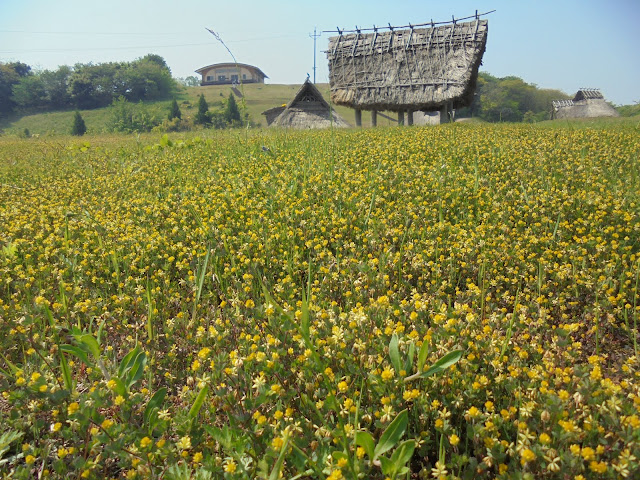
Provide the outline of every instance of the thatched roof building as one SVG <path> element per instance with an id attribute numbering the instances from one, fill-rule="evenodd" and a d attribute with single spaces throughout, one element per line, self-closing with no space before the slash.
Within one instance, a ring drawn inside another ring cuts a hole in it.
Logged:
<path id="1" fill-rule="evenodd" d="M 284 107 L 276 107 L 263 112 L 266 117 L 269 126 L 287 127 L 299 129 L 303 129 L 337 127 L 344 128 L 351 126 L 338 115 L 324 99 L 314 84 L 307 79 L 291 101 Z"/>
<path id="2" fill-rule="evenodd" d="M 382 32 L 377 29 L 372 33 L 357 32 L 330 37 L 327 55 L 328 59 L 332 102 L 361 110 L 387 110 L 396 111 L 437 110 L 448 105 L 454 108 L 469 105 L 473 99 L 479 68 L 486 45 L 488 28 L 488 22 L 477 17 L 474 21 L 462 22 L 454 21 L 445 25 L 421 28 L 413 27 L 401 30 L 393 29 Z"/>
<path id="3" fill-rule="evenodd" d="M 552 102 L 552 118 L 558 119 L 567 118 L 584 118 L 607 117 L 617 117 L 621 115 L 605 100 L 603 95 L 598 89 L 588 88 L 582 88 L 576 94 L 573 100 L 557 100 Z"/>

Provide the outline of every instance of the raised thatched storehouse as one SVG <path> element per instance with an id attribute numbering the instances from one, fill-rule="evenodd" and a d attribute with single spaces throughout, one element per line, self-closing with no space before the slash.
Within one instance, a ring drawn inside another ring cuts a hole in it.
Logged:
<path id="1" fill-rule="evenodd" d="M 299 129 L 305 129 L 335 127 L 345 128 L 351 126 L 339 116 L 324 99 L 314 84 L 307 79 L 292 100 L 284 107 L 276 107 L 263 112 L 267 120 L 269 126 L 287 127 Z"/>
<path id="2" fill-rule="evenodd" d="M 465 106 L 472 102 L 477 80 L 478 71 L 486 45 L 488 28 L 488 22 L 477 17 L 471 22 L 453 21 L 442 26 L 415 27 L 399 30 L 392 28 L 388 31 L 375 30 L 371 33 L 362 33 L 362 30 L 347 34 L 343 32 L 329 39 L 328 55 L 332 103 L 356 108 L 356 123 L 359 123 L 360 110 L 384 111 L 399 111 L 399 123 L 404 120 L 400 116 L 404 112 L 409 112 L 409 124 L 412 119 L 411 112 L 419 110 L 429 111 L 442 110 L 445 117 L 454 108 Z"/>
<path id="3" fill-rule="evenodd" d="M 552 102 L 552 118 L 558 119 L 567 118 L 584 118 L 607 117 L 617 117 L 621 115 L 608 103 L 605 100 L 602 94 L 598 89 L 588 88 L 582 88 L 576 94 L 573 100 L 557 100 Z"/>

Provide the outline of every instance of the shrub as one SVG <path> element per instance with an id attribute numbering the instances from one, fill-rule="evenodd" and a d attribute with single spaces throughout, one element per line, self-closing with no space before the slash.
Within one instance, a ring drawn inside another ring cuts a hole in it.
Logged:
<path id="1" fill-rule="evenodd" d="M 77 136 L 81 136 L 85 134 L 87 129 L 86 130 L 86 125 L 79 111 L 76 111 L 74 115 L 73 126 L 72 124 L 71 134 Z"/>
<path id="2" fill-rule="evenodd" d="M 170 110 L 168 117 L 168 120 L 178 119 L 182 118 L 180 109 L 176 100 L 174 99 L 171 105 Z"/>
<path id="3" fill-rule="evenodd" d="M 198 111 L 194 119 L 196 124 L 207 126 L 211 124 L 211 115 L 208 109 L 208 104 L 203 94 L 200 95 L 198 106 Z"/>

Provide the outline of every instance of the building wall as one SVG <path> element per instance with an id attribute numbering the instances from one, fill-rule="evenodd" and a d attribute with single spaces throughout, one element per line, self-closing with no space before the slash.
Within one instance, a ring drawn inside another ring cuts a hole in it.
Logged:
<path id="1" fill-rule="evenodd" d="M 202 85 L 213 84 L 220 84 L 243 83 L 264 83 L 264 78 L 254 70 L 241 66 L 223 66 L 219 67 L 213 67 L 202 73 Z"/>

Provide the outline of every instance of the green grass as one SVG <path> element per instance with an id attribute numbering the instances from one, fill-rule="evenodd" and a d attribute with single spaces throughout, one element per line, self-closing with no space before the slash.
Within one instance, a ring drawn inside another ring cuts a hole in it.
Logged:
<path id="1" fill-rule="evenodd" d="M 69 134 L 72 125 L 74 110 L 53 112 L 17 116 L 0 122 L 0 130 L 9 135 L 22 135 L 27 128 L 31 135 L 48 136 Z M 244 107 L 249 114 L 250 121 L 266 128 L 266 119 L 262 114 L 265 110 L 285 104 L 292 100 L 301 85 L 263 84 L 249 84 L 243 86 L 245 96 Z M 228 97 L 232 90 L 230 85 L 220 85 L 218 86 L 190 87 L 182 89 L 176 96 L 183 118 L 193 117 L 197 112 L 198 97 L 203 93 L 212 111 L 221 109 L 221 103 Z M 87 126 L 87 134 L 93 135 L 107 132 L 110 115 L 109 107 L 91 110 L 79 110 Z M 167 116 L 171 104 L 171 100 L 144 103 L 145 108 L 153 115 L 163 118 Z M 336 112 L 354 127 L 355 123 L 353 110 L 347 107 L 335 106 Z M 316 84 L 325 99 L 329 102 L 330 94 L 329 84 Z M 378 125 L 383 126 L 395 125 L 394 121 L 378 116 Z M 370 127 L 370 115 L 366 114 L 363 117 L 363 126 Z M 242 100 L 237 98 L 238 103 L 242 107 Z M 395 116 L 387 112 L 390 117 Z"/>

